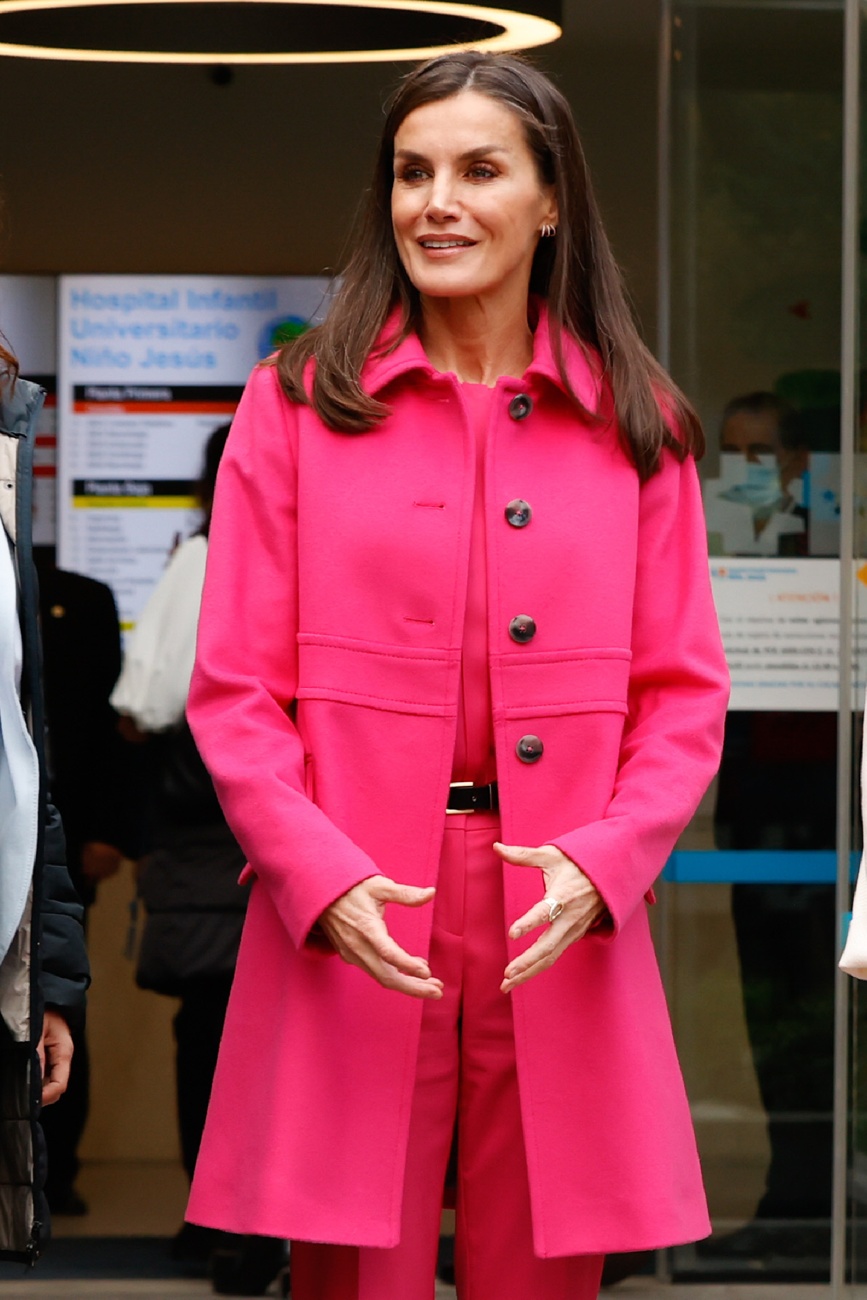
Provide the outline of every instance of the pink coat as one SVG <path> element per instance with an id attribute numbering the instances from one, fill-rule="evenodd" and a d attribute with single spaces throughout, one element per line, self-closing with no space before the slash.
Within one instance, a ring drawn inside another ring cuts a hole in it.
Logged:
<path id="1" fill-rule="evenodd" d="M 422 1003 L 381 987 L 310 940 L 310 929 L 329 902 L 373 872 L 423 886 L 436 881 L 455 738 L 474 469 L 474 444 L 456 379 L 434 372 L 415 337 L 366 367 L 365 384 L 393 409 L 383 426 L 360 436 L 335 433 L 283 395 L 273 367 L 254 372 L 235 421 L 218 486 L 189 717 L 254 880 L 207 1125 L 188 1212 L 193 1222 L 244 1232 L 383 1247 L 398 1241 L 407 1133 Z M 612 920 L 607 929 L 572 946 L 554 967 L 512 993 L 536 1252 L 541 1256 L 635 1250 L 694 1240 L 709 1231 L 695 1142 L 643 902 L 717 766 L 729 683 L 709 585 L 703 518 L 695 465 L 666 453 L 662 470 L 642 487 L 613 429 L 580 419 L 558 380 L 544 314 L 536 331 L 535 358 L 522 380 L 500 380 L 486 449 L 490 669 L 504 842 L 526 845 L 554 842 L 581 865 L 605 898 Z M 391 933 L 413 954 L 427 952 L 432 909 L 389 908 Z M 541 896 L 537 873 L 505 865 L 506 925 Z M 597 381 L 577 347 L 570 347 L 570 375 L 585 404 L 598 406 Z M 515 614 L 532 614 L 538 630 L 531 644 L 515 645 L 507 626 Z M 519 761 L 515 747 L 526 734 L 541 737 L 545 751 L 534 765 Z M 503 509 L 515 497 L 531 503 L 529 526 L 510 527 Z"/>

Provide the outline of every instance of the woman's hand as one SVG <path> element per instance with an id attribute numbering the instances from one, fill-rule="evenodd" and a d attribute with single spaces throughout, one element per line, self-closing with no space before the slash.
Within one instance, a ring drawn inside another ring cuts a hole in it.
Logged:
<path id="1" fill-rule="evenodd" d="M 606 906 L 594 885 L 574 862 L 553 845 L 544 845 L 536 848 L 511 846 L 495 843 L 494 848 L 504 860 L 512 864 L 542 870 L 545 896 L 562 904 L 562 910 L 552 923 L 548 903 L 542 900 L 511 925 L 509 938 L 517 939 L 542 925 L 546 926 L 545 934 L 507 966 L 500 989 L 505 993 L 552 966 L 567 948 L 582 937 L 606 913 Z"/>
<path id="2" fill-rule="evenodd" d="M 365 879 L 337 899 L 320 915 L 319 924 L 336 951 L 347 963 L 361 968 L 383 986 L 415 997 L 437 999 L 442 996 L 443 982 L 432 977 L 429 965 L 424 959 L 408 955 L 389 935 L 384 919 L 385 905 L 391 903 L 414 907 L 422 906 L 433 900 L 435 889 L 400 884 L 379 875 Z"/>

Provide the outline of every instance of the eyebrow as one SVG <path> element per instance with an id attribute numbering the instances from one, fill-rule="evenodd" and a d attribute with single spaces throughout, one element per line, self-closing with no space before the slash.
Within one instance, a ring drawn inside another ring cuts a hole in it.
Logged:
<path id="1" fill-rule="evenodd" d="M 471 161 L 496 153 L 509 153 L 513 152 L 506 146 L 499 144 L 490 144 L 469 150 L 459 156 L 458 161 L 464 162 Z M 403 149 L 395 151 L 394 159 L 409 162 L 424 162 L 429 161 L 426 156 L 410 150 Z"/>

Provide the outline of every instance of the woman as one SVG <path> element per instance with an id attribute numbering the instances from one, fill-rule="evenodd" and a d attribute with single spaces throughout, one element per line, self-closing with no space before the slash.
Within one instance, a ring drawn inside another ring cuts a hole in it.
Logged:
<path id="1" fill-rule="evenodd" d="M 443 1174 L 458 1119 L 457 1270 L 459 1296 L 575 1300 L 596 1296 L 603 1253 L 681 1243 L 709 1232 L 697 1157 L 643 902 L 717 765 L 728 680 L 710 593 L 696 466 L 702 436 L 690 406 L 641 345 L 601 226 L 568 105 L 547 79 L 519 58 L 473 52 L 445 55 L 408 74 L 389 107 L 365 227 L 328 320 L 255 373 L 238 413 L 218 486 L 189 715 L 254 882 L 189 1217 L 196 1222 L 292 1236 L 294 1300 L 431 1300 Z"/>

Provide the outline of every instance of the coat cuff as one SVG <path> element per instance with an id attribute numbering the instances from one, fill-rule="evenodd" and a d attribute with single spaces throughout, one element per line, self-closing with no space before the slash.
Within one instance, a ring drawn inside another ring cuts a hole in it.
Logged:
<path id="1" fill-rule="evenodd" d="M 656 873 L 649 880 L 631 863 L 620 845 L 613 844 L 611 831 L 604 821 L 598 821 L 549 841 L 574 862 L 585 874 L 597 890 L 607 909 L 607 915 L 585 936 L 604 941 L 613 940 L 642 900 L 655 901 L 652 886 Z"/>

